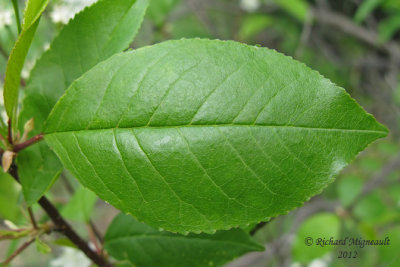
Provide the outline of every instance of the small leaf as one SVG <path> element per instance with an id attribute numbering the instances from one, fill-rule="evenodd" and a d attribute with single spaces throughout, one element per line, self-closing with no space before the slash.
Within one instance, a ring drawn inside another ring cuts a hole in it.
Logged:
<path id="1" fill-rule="evenodd" d="M 360 23 L 364 21 L 376 8 L 384 2 L 383 0 L 364 0 L 359 6 L 355 14 L 354 19 L 357 23 Z"/>
<path id="2" fill-rule="evenodd" d="M 22 217 L 21 209 L 20 209 L 18 201 L 20 195 L 21 187 L 8 173 L 4 173 L 3 169 L 0 167 L 0 217 L 11 221 L 15 223 Z"/>
<path id="3" fill-rule="evenodd" d="M 399 266 L 400 264 L 400 256 L 398 252 L 399 252 L 400 248 L 400 226 L 396 226 L 391 228 L 383 234 L 380 238 L 381 240 L 385 240 L 385 238 L 389 238 L 390 241 L 388 245 L 386 245 L 378 246 L 379 254 L 379 262 L 388 266 Z"/>
<path id="4" fill-rule="evenodd" d="M 26 201 L 28 206 L 30 206 L 38 201 L 50 188 L 62 172 L 62 165 L 53 153 L 48 153 L 49 149 L 46 144 L 38 144 L 27 148 L 18 153 L 17 160 L 19 171 L 20 180 L 25 201 Z"/>
<path id="5" fill-rule="evenodd" d="M 363 182 L 359 177 L 355 176 L 344 176 L 337 184 L 337 188 L 338 198 L 343 206 L 346 207 L 352 203 L 356 198 L 362 190 Z"/>
<path id="6" fill-rule="evenodd" d="M 274 0 L 275 3 L 290 14 L 301 21 L 305 21 L 306 20 L 309 7 L 309 4 L 304 0 L 294 0 L 296 1 L 290 0 Z"/>
<path id="7" fill-rule="evenodd" d="M 147 0 L 101 0 L 76 15 L 62 30 L 36 64 L 31 73 L 31 77 L 24 92 L 23 108 L 19 120 L 21 129 L 26 121 L 34 117 L 35 121 L 35 130 L 31 132 L 30 136 L 36 135 L 42 131 L 44 121 L 59 98 L 73 81 L 95 65 L 114 54 L 127 48 L 138 31 L 148 4 Z M 55 154 L 50 150 L 44 141 L 20 152 L 18 158 L 21 181 L 25 198 L 29 205 L 35 203 L 50 187 L 62 170 L 62 166 Z"/>
<path id="8" fill-rule="evenodd" d="M 7 150 L 7 152 L 6 150 L 2 156 L 2 163 L 3 171 L 7 173 L 11 165 L 16 154 L 15 152 Z"/>
<path id="9" fill-rule="evenodd" d="M 371 224 L 378 224 L 385 220 L 385 216 L 387 216 L 389 212 L 388 209 L 379 193 L 380 192 L 373 192 L 360 200 L 354 208 L 354 215 L 358 218 L 363 222 Z"/>
<path id="10" fill-rule="evenodd" d="M 71 220 L 75 220 L 84 222 L 88 222 L 90 218 L 95 204 L 98 196 L 91 191 L 81 186 L 75 193 L 66 206 L 62 209 L 62 215 L 66 218 Z"/>
<path id="11" fill-rule="evenodd" d="M 181 0 L 152 0 L 154 1 L 150 1 L 150 3 L 147 15 L 154 23 L 158 26 L 162 25 L 165 21 L 165 19 L 169 12 L 171 12 L 177 5 Z"/>
<path id="12" fill-rule="evenodd" d="M 400 29 L 400 12 L 397 12 L 391 16 L 379 22 L 379 40 L 382 44 L 390 40 Z"/>
<path id="13" fill-rule="evenodd" d="M 142 223 L 138 222 L 129 215 L 120 214 L 112 222 L 105 236 L 105 248 L 110 255 L 119 260 L 128 260 L 136 266 L 158 266 L 219 266 L 239 256 L 252 251 L 264 251 L 263 247 L 252 240 L 250 236 L 240 229 L 233 229 L 229 231 L 219 231 L 213 235 L 203 234 L 198 235 L 192 234 L 185 236 L 157 230 Z"/>
<path id="14" fill-rule="evenodd" d="M 17 105 L 18 105 L 19 86 L 21 78 L 21 72 L 24 62 L 37 27 L 38 25 L 40 16 L 48 4 L 49 0 L 28 0 L 26 6 L 24 17 L 24 21 L 22 27 L 22 31 L 18 38 L 10 55 L 7 65 L 4 87 L 4 103 L 8 117 L 14 122 L 14 118 L 16 114 Z"/>
<path id="15" fill-rule="evenodd" d="M 4 230 L 0 229 L 0 241 L 2 240 L 13 239 L 17 239 L 28 236 L 33 231 L 29 230 L 23 230 L 19 231 L 11 230 Z"/>
<path id="16" fill-rule="evenodd" d="M 251 39 L 269 26 L 274 23 L 274 21 L 271 16 L 270 16 L 266 14 L 250 14 L 245 17 L 242 23 L 239 33 L 240 38 L 243 39 Z"/>
<path id="17" fill-rule="evenodd" d="M 343 90 L 297 61 L 269 49 L 248 46 L 234 42 L 192 39 L 168 42 L 117 55 L 100 64 L 74 82 L 57 104 L 48 118 L 45 138 L 69 170 L 87 187 L 105 200 L 149 225 L 175 232 L 208 232 L 263 221 L 298 207 L 333 181 L 333 177 L 370 143 L 376 139 L 387 135 L 387 129 L 368 114 Z"/>
<path id="18" fill-rule="evenodd" d="M 43 254 L 47 254 L 51 252 L 51 248 L 48 245 L 38 238 L 36 238 L 35 241 L 36 247 L 38 251 L 39 252 Z"/>
<path id="19" fill-rule="evenodd" d="M 67 238 L 58 238 L 60 239 L 56 239 L 53 243 L 59 246 L 68 247 L 77 249 L 76 245 L 69 239 Z"/>
<path id="20" fill-rule="evenodd" d="M 339 219 L 336 215 L 327 213 L 321 213 L 311 217 L 302 223 L 295 238 L 293 245 L 293 260 L 297 262 L 306 263 L 314 259 L 319 258 L 335 248 L 334 246 L 325 246 L 321 245 L 321 240 L 333 238 L 333 240 L 340 239 L 340 223 Z"/>
<path id="21" fill-rule="evenodd" d="M 29 134 L 34 128 L 34 118 L 29 119 L 24 125 L 24 128 L 23 135 L 21 139 L 21 142 L 23 142 L 27 140 Z"/>

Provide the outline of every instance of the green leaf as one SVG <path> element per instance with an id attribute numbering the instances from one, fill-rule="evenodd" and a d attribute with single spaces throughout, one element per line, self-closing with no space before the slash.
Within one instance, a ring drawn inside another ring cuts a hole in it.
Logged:
<path id="1" fill-rule="evenodd" d="M 24 21 L 22 27 L 22 31 L 18 38 L 10 55 L 7 66 L 3 96 L 4 94 L 4 103 L 8 117 L 14 122 L 16 111 L 18 104 L 19 86 L 21 78 L 21 72 L 24 62 L 38 25 L 40 16 L 48 4 L 49 0 L 28 0 L 24 14 Z"/>
<path id="2" fill-rule="evenodd" d="M 2 240 L 13 239 L 17 239 L 25 237 L 31 234 L 33 232 L 29 229 L 20 231 L 10 230 L 4 230 L 0 229 L 0 241 Z"/>
<path id="3" fill-rule="evenodd" d="M 39 144 L 28 148 L 27 148 L 18 154 L 17 161 L 19 168 L 19 175 L 22 186 L 22 191 L 27 205 L 30 206 L 38 201 L 51 187 L 61 173 L 62 169 L 62 165 L 55 155 L 50 151 L 46 144 Z"/>
<path id="4" fill-rule="evenodd" d="M 56 239 L 53 243 L 56 245 L 64 247 L 68 247 L 77 249 L 77 247 L 70 239 L 66 238 L 58 238 L 60 239 Z"/>
<path id="5" fill-rule="evenodd" d="M 359 177 L 355 176 L 346 176 L 339 180 L 338 182 L 337 187 L 338 198 L 343 206 L 347 207 L 349 205 L 355 200 L 358 195 L 362 190 L 363 182 Z"/>
<path id="6" fill-rule="evenodd" d="M 19 207 L 18 201 L 20 194 L 21 188 L 17 182 L 7 173 L 5 173 L 1 167 L 0 169 L 0 217 L 4 219 L 11 220 L 9 221 L 15 222 L 22 216 L 21 211 Z"/>
<path id="7" fill-rule="evenodd" d="M 290 14 L 294 16 L 296 18 L 301 21 L 305 21 L 306 20 L 309 7 L 307 1 L 303 0 L 274 0 L 275 3 Z"/>
<path id="8" fill-rule="evenodd" d="M 251 39 L 273 23 L 274 21 L 272 17 L 266 14 L 251 14 L 247 16 L 244 19 L 239 32 L 239 35 L 241 39 Z"/>
<path id="9" fill-rule="evenodd" d="M 126 49 L 135 37 L 140 26 L 147 6 L 147 0 L 101 0 L 76 15 L 61 31 L 51 44 L 50 49 L 46 51 L 38 61 L 31 73 L 31 78 L 27 84 L 20 120 L 20 127 L 29 119 L 34 117 L 36 130 L 35 134 L 41 131 L 44 121 L 59 98 L 73 81 L 97 64 L 113 55 Z"/>
<path id="10" fill-rule="evenodd" d="M 91 191 L 81 186 L 75 193 L 68 203 L 62 211 L 62 215 L 67 219 L 80 221 L 87 222 L 89 221 L 95 204 L 98 196 Z"/>
<path id="11" fill-rule="evenodd" d="M 360 200 L 354 208 L 354 215 L 362 221 L 368 223 L 373 224 L 377 224 L 386 218 L 384 218 L 388 213 L 388 208 L 383 201 L 381 196 L 380 196 L 379 192 L 374 192 Z"/>
<path id="12" fill-rule="evenodd" d="M 69 170 L 87 187 L 124 212 L 130 213 L 147 224 L 175 232 L 208 232 L 263 221 L 298 207 L 333 181 L 333 177 L 373 140 L 387 135 L 387 129 L 361 108 L 345 91 L 297 61 L 269 49 L 249 46 L 235 42 L 191 39 L 164 43 L 117 55 L 97 66 L 73 83 L 52 111 L 47 122 L 45 138 Z"/>
<path id="13" fill-rule="evenodd" d="M 250 236 L 240 229 L 234 229 L 227 231 L 218 231 L 214 235 L 202 234 L 198 235 L 192 234 L 185 236 L 164 231 L 160 231 L 137 221 L 129 215 L 119 214 L 113 221 L 107 231 L 105 238 L 105 248 L 110 255 L 119 260 L 128 260 L 136 266 L 147 266 L 151 267 L 156 266 L 219 266 L 239 256 L 252 251 L 264 251 L 263 247 L 252 240 Z"/>
<path id="14" fill-rule="evenodd" d="M 175 20 L 174 22 L 169 25 L 171 38 L 171 39 L 192 38 L 190 37 L 196 38 L 194 37 L 206 38 L 210 37 L 210 33 L 208 31 L 195 15 L 191 15 L 180 18 L 179 20 Z"/>
<path id="15" fill-rule="evenodd" d="M 358 8 L 355 14 L 354 19 L 357 23 L 361 23 L 362 22 L 379 6 L 385 1 L 382 0 L 366 0 L 362 2 Z"/>
<path id="16" fill-rule="evenodd" d="M 387 18 L 383 20 L 379 23 L 379 41 L 382 43 L 389 41 L 400 28 L 400 12 L 398 12 L 388 18 Z"/>
<path id="17" fill-rule="evenodd" d="M 158 26 L 161 26 L 165 21 L 165 19 L 169 12 L 171 12 L 177 5 L 181 0 L 151 0 L 150 3 L 148 12 L 147 16 Z"/>
<path id="18" fill-rule="evenodd" d="M 39 252 L 43 254 L 47 254 L 51 252 L 51 248 L 45 243 L 37 237 L 35 240 L 36 247 L 38 252 Z"/>
<path id="19" fill-rule="evenodd" d="M 292 250 L 293 260 L 297 262 L 306 263 L 314 259 L 321 257 L 333 249 L 334 249 L 334 246 L 325 246 L 317 245 L 322 243 L 317 239 L 325 240 L 329 240 L 332 236 L 333 240 L 339 239 L 340 229 L 340 220 L 336 215 L 327 213 L 321 213 L 310 218 L 305 221 L 300 227 L 294 241 Z"/>
<path id="20" fill-rule="evenodd" d="M 27 84 L 23 106 L 20 117 L 20 128 L 23 128 L 23 124 L 32 117 L 35 119 L 35 129 L 31 135 L 39 134 L 42 130 L 44 121 L 59 98 L 73 81 L 95 65 L 114 54 L 122 51 L 127 48 L 138 31 L 148 4 L 147 0 L 101 0 L 76 15 L 62 30 L 52 43 L 50 49 L 46 51 L 38 61 L 31 73 L 31 77 Z M 44 141 L 18 153 L 18 159 L 21 182 L 24 188 L 23 193 L 29 205 L 36 202 L 47 190 L 62 170 L 62 166 L 55 154 L 50 150 Z"/>
<path id="21" fill-rule="evenodd" d="M 390 241 L 389 245 L 384 246 L 380 246 L 378 247 L 380 255 L 379 259 L 381 260 L 379 262 L 383 264 L 387 264 L 387 266 L 399 266 L 400 262 L 400 256 L 398 252 L 399 252 L 400 248 L 400 227 L 396 226 L 391 228 L 385 233 L 382 235 L 380 239 L 385 240 L 386 236 L 387 237 L 391 240 Z"/>

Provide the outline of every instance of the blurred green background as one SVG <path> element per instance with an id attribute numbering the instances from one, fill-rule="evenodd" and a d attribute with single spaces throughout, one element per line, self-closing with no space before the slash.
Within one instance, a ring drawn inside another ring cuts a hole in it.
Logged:
<path id="1" fill-rule="evenodd" d="M 319 195 L 313 198 L 302 207 L 272 220 L 255 233 L 255 238 L 266 246 L 266 252 L 248 254 L 227 266 L 310 266 L 314 267 L 335 266 L 400 266 L 400 72 L 400 0 L 204 0 L 150 0 L 150 6 L 139 35 L 130 47 L 136 48 L 170 39 L 191 38 L 229 39 L 274 49 L 303 62 L 345 89 L 369 112 L 390 129 L 390 135 L 367 148 L 340 176 Z M 95 207 L 92 219 L 103 233 L 116 212 L 112 207 L 92 196 L 90 192 L 84 192 L 70 175 L 64 174 L 55 184 L 49 195 L 59 206 L 65 216 L 70 219 L 82 235 L 87 236 L 86 217 Z M 42 18 L 23 71 L 23 78 L 27 79 L 36 59 L 40 56 L 60 29 L 76 12 L 95 1 L 91 0 L 52 0 Z M 15 260 L 13 266 L 88 266 L 85 257 L 72 249 L 54 247 L 52 242 L 65 243 L 63 239 L 48 238 L 47 244 L 54 249 L 50 253 L 39 257 L 34 246 Z M 0 186 L 0 228 L 14 224 L 21 226 L 27 222 L 24 213 L 13 203 L 23 203 L 19 189 L 14 182 L 2 178 Z M 0 4 L 0 86 L 3 86 L 6 61 L 17 35 L 11 1 L 3 0 Z M 364 248 L 332 246 L 323 248 L 305 245 L 305 237 L 379 239 L 390 238 L 390 246 L 369 246 Z M 0 260 L 17 246 L 16 242 L 1 242 L 0 247 Z M 350 252 L 357 251 L 357 258 L 344 259 L 337 257 L 344 251 Z M 65 183 L 77 190 L 72 199 L 65 187 Z"/>

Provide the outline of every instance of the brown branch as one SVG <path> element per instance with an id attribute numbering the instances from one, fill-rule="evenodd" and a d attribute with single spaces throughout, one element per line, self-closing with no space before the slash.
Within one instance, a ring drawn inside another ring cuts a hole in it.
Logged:
<path id="1" fill-rule="evenodd" d="M 15 152 L 18 152 L 29 146 L 30 146 L 42 140 L 43 138 L 43 134 L 41 133 L 22 143 L 18 144 L 17 144 L 13 147 L 13 151 Z"/>
<path id="2" fill-rule="evenodd" d="M 104 241 L 102 235 L 95 225 L 92 220 L 89 220 L 89 224 L 91 228 L 93 231 L 93 232 L 100 243 L 103 244 Z"/>
<path id="3" fill-rule="evenodd" d="M 50 203 L 46 197 L 42 197 L 39 201 L 40 206 L 43 208 L 55 224 L 58 230 L 71 240 L 82 252 L 96 264 L 102 267 L 108 267 L 113 265 L 107 261 L 103 256 L 98 254 L 91 249 L 89 247 L 86 241 L 81 238 L 62 217 L 56 208 Z"/>
<path id="4" fill-rule="evenodd" d="M 3 266 L 7 266 L 12 260 L 22 252 L 31 244 L 32 244 L 35 239 L 36 238 L 33 238 L 26 242 L 22 245 L 8 258 L 2 263 Z"/>
<path id="5" fill-rule="evenodd" d="M 26 208 L 28 209 L 28 213 L 29 213 L 30 220 L 34 229 L 38 229 L 36 221 L 31 207 Z"/>
<path id="6" fill-rule="evenodd" d="M 95 246 L 98 253 L 101 253 L 102 249 L 98 243 L 99 241 L 101 245 L 103 243 L 103 239 L 101 234 L 92 221 L 93 220 L 89 220 L 87 224 L 89 235 L 91 241 Z M 62 179 L 64 183 L 65 187 L 69 194 L 73 195 L 75 191 L 73 187 L 65 175 L 62 175 Z"/>
<path id="7" fill-rule="evenodd" d="M 92 220 L 88 220 L 90 221 L 88 222 L 90 227 L 97 239 L 102 245 L 103 243 L 103 239 L 102 235 L 95 225 Z M 68 193 L 72 195 L 74 192 L 75 191 L 73 187 L 65 175 L 62 175 L 61 178 Z"/>
<path id="8" fill-rule="evenodd" d="M 101 254 L 102 253 L 102 249 L 98 242 L 98 241 L 90 224 L 88 222 L 87 227 L 90 241 L 93 243 L 98 254 Z"/>
<path id="9" fill-rule="evenodd" d="M 86 241 L 83 240 L 72 228 L 65 220 L 58 211 L 45 196 L 40 198 L 38 203 L 45 211 L 51 219 L 55 225 L 55 229 L 62 233 L 68 238 L 89 258 L 96 264 L 101 267 L 111 267 L 114 266 L 103 257 L 103 256 L 98 254 L 89 247 Z M 19 182 L 18 170 L 16 165 L 13 164 L 9 171 L 9 172 L 15 180 Z"/>

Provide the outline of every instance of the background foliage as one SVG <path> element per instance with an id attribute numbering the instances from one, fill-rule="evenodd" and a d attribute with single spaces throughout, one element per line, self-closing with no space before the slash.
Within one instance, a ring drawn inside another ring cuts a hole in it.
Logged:
<path id="1" fill-rule="evenodd" d="M 365 151 L 320 195 L 312 199 L 301 208 L 272 220 L 255 233 L 255 238 L 268 248 L 263 252 L 250 253 L 229 265 L 234 266 L 383 266 L 399 264 L 398 252 L 400 248 L 400 116 L 400 84 L 399 80 L 400 58 L 400 0 L 240 0 L 152 0 L 145 20 L 137 38 L 131 47 L 136 48 L 166 40 L 193 37 L 228 39 L 269 47 L 298 59 L 344 88 L 365 108 L 390 129 L 390 136 L 373 144 Z M 87 233 L 86 224 L 94 221 L 103 233 L 116 212 L 113 208 L 82 189 L 68 173 L 64 173 L 47 195 L 59 206 L 66 218 L 70 219 L 83 235 Z M 23 80 L 27 78 L 36 60 L 73 14 L 94 1 L 72 0 L 53 0 L 49 5 L 41 19 L 22 73 Z M 321 249 L 305 246 L 303 239 L 308 236 L 316 236 L 322 233 L 326 237 L 342 238 L 347 236 L 374 239 L 390 237 L 391 245 L 387 247 L 370 247 L 359 249 L 359 259 L 337 259 L 339 248 L 331 247 Z M 67 266 L 68 261 L 73 266 L 85 266 L 86 259 L 72 248 L 58 249 L 51 242 L 68 245 L 64 239 L 49 239 L 45 242 L 53 248 L 52 253 L 37 257 L 29 256 L 36 253 L 36 248 L 32 247 L 13 262 L 14 266 L 42 266 L 50 260 L 50 266 Z M 18 225 L 26 224 L 24 213 L 16 204 L 22 203 L 21 189 L 4 174 L 0 187 L 0 203 L 1 228 L 12 223 Z M 11 1 L 1 1 L 0 6 L 0 51 L 4 56 L 10 53 L 17 34 Z M 14 242 L 1 242 L 0 258 L 4 257 L 18 245 Z M 5 57 L 0 56 L 0 82 L 3 86 L 6 62 Z"/>

